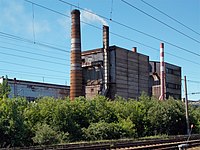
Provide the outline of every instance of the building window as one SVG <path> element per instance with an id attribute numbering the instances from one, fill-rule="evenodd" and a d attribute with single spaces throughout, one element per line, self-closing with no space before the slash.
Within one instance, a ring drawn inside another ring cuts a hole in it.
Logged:
<path id="1" fill-rule="evenodd" d="M 180 69 L 176 70 L 170 68 L 166 68 L 166 73 L 175 75 L 180 76 L 181 74 L 181 73 Z"/>
<path id="2" fill-rule="evenodd" d="M 181 89 L 181 85 L 176 84 L 172 83 L 167 83 L 166 86 L 167 88 L 174 89 Z"/>
<path id="3" fill-rule="evenodd" d="M 166 73 L 170 74 L 174 74 L 174 73 L 173 69 L 167 68 L 166 69 Z"/>

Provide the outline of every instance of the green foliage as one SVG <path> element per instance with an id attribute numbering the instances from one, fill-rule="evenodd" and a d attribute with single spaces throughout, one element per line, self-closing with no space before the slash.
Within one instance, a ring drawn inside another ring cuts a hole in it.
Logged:
<path id="1" fill-rule="evenodd" d="M 25 117 L 24 119 L 23 113 L 25 109 L 27 106 L 27 102 L 25 99 L 19 98 L 15 98 L 13 99 L 1 99 L 0 102 L 0 145 L 3 146 L 9 147 L 12 146 L 21 146 L 26 145 L 30 142 L 28 137 L 29 135 L 29 130 L 24 122 L 25 122 Z"/>
<path id="2" fill-rule="evenodd" d="M 137 100 L 130 99 L 126 100 L 120 97 L 116 97 L 116 99 L 112 101 L 102 96 L 98 96 L 90 100 L 88 100 L 83 97 L 76 98 L 74 101 L 70 101 L 68 97 L 65 100 L 55 99 L 47 97 L 40 98 L 34 102 L 29 102 L 22 98 L 15 98 L 11 99 L 0 97 L 0 147 L 26 146 L 39 144 L 40 145 L 61 143 L 65 143 L 74 141 L 93 140 L 115 139 L 124 138 L 129 138 L 150 136 L 159 135 L 185 134 L 186 129 L 184 104 L 182 102 L 171 99 L 172 100 L 160 101 L 150 98 L 144 94 Z M 190 122 L 194 124 L 193 133 L 200 133 L 200 108 L 193 107 L 189 106 L 189 116 Z"/>
<path id="3" fill-rule="evenodd" d="M 38 124 L 36 125 L 35 136 L 31 139 L 33 139 L 34 143 L 36 143 L 40 145 L 48 145 L 62 143 L 63 141 L 67 141 L 68 139 L 68 133 L 60 133 L 52 129 L 49 125 L 45 124 Z"/>
<path id="4" fill-rule="evenodd" d="M 83 131 L 85 135 L 87 140 L 100 140 L 107 139 L 105 140 L 110 139 L 117 139 L 121 138 L 122 134 L 123 136 L 123 131 L 121 127 L 120 128 L 119 124 L 113 123 L 99 122 L 97 123 L 93 123 L 86 129 L 87 128 L 83 128 Z"/>
<path id="5" fill-rule="evenodd" d="M 0 84 L 0 98 L 8 98 L 8 96 L 11 90 L 10 86 L 8 84 L 8 79 L 6 75 L 6 79 L 2 82 L 4 83 Z"/>

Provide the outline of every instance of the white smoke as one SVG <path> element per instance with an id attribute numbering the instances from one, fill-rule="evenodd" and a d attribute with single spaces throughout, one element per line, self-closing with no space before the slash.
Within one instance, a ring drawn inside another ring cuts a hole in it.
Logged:
<path id="1" fill-rule="evenodd" d="M 104 25 L 108 26 L 108 23 L 102 18 L 94 13 L 90 10 L 85 10 L 87 11 L 82 11 L 81 14 L 81 20 L 88 23 L 91 22 L 98 22 Z"/>

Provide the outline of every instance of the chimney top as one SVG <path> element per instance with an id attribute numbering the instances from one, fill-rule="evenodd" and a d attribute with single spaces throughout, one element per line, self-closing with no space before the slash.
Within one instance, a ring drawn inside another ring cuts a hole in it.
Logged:
<path id="1" fill-rule="evenodd" d="M 164 43 L 160 43 L 160 48 L 164 48 Z"/>
<path id="2" fill-rule="evenodd" d="M 132 52 L 137 53 L 137 47 L 133 47 L 132 50 Z"/>
<path id="3" fill-rule="evenodd" d="M 80 11 L 77 9 L 75 9 L 71 11 L 71 14 L 75 14 L 80 15 Z"/>

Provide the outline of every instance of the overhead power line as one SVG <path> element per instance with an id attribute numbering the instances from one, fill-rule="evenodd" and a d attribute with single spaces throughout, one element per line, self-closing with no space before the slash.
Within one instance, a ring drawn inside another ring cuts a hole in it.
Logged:
<path id="1" fill-rule="evenodd" d="M 179 30 L 175 28 L 160 20 L 146 12 L 138 8 L 132 4 L 124 0 L 120 0 L 129 6 L 139 11 L 149 17 L 166 26 L 171 29 L 184 36 L 198 43 L 200 43 L 200 41 L 186 34 L 181 31 L 179 31 Z"/>
<path id="2" fill-rule="evenodd" d="M 69 77 L 59 76 L 55 75 L 57 76 L 51 76 L 44 74 L 35 73 L 20 71 L 10 70 L 4 69 L 0 69 L 1 71 L 7 73 L 7 72 L 10 73 L 15 73 L 23 75 L 27 75 L 37 77 L 42 77 L 51 79 L 55 79 L 64 80 L 69 79 Z"/>
<path id="3" fill-rule="evenodd" d="M 112 34 L 121 38 L 137 43 L 144 46 L 152 49 L 157 50 L 157 48 L 154 48 L 152 47 L 137 41 L 131 39 L 120 35 L 112 32 L 109 32 Z M 21 40 L 24 41 L 28 41 L 30 44 L 30 42 L 33 43 L 33 42 L 27 39 L 24 39 L 24 38 L 9 34 L 2 32 L 0 32 L 2 34 L 7 35 L 12 38 L 16 39 L 16 38 Z M 59 14 L 64 15 L 64 16 L 68 17 L 70 16 L 61 13 L 57 11 L 50 9 L 46 7 L 44 7 L 41 5 L 34 3 L 34 5 L 41 7 L 50 11 L 52 11 Z M 186 59 L 179 56 L 177 56 L 173 54 L 167 53 L 168 54 L 175 57 L 182 59 L 184 59 L 184 60 L 195 64 L 199 64 L 196 62 L 194 62 Z M 54 49 L 55 47 L 50 46 L 47 44 L 40 43 L 36 43 L 34 44 L 38 44 L 40 45 Z M 98 29 L 101 30 L 102 30 L 102 29 L 96 26 L 82 21 L 84 23 L 88 25 Z M 66 52 L 70 52 L 62 49 L 58 49 L 58 50 Z M 199 56 L 200 55 L 192 52 L 194 54 Z M 163 41 L 166 43 L 171 44 L 166 41 Z M 74 5 L 69 3 L 69 4 L 74 6 L 77 7 Z M 126 27 L 130 28 L 131 30 L 131 27 L 125 26 Z M 31 2 L 27 0 L 26 0 L 24 1 Z M 180 48 L 180 49 L 182 48 L 178 47 L 176 48 Z M 78 7 L 81 9 L 83 8 Z M 91 13 L 93 12 L 88 11 Z M 157 39 L 160 40 L 162 39 Z M 32 1 L 31 3 L 33 3 Z M 85 11 L 87 11 L 86 9 Z M 121 25 L 123 25 L 122 23 Z"/>
<path id="4" fill-rule="evenodd" d="M 44 47 L 49 48 L 60 51 L 65 52 L 70 52 L 68 51 L 67 51 L 64 49 L 53 46 L 49 44 L 44 43 L 35 41 L 34 43 L 32 40 L 31 40 L 18 36 L 8 33 L 7 33 L 0 31 L 0 36 L 16 40 L 23 42 L 34 44 Z"/>
<path id="5" fill-rule="evenodd" d="M 149 6 L 162 14 L 174 21 L 186 28 L 195 33 L 199 35 L 200 35 L 200 33 L 199 33 L 190 27 L 189 27 L 183 23 L 172 17 L 166 13 L 157 8 L 149 3 L 143 0 L 141 0 L 143 3 Z"/>
<path id="6" fill-rule="evenodd" d="M 51 69 L 47 69 L 45 68 L 32 66 L 23 64 L 16 63 L 5 61 L 0 60 L 1 63 L 10 64 L 14 65 L 19 66 L 30 68 L 36 69 L 49 71 L 54 72 L 60 73 L 67 74 L 67 72 L 60 71 Z"/>
<path id="7" fill-rule="evenodd" d="M 139 33 L 149 37 L 156 40 L 160 42 L 161 41 L 172 46 L 176 48 L 184 51 L 197 56 L 200 57 L 200 54 L 194 52 L 189 50 L 189 49 L 184 48 L 172 43 L 167 41 L 154 36 L 146 33 L 142 31 L 136 29 L 132 27 L 125 24 L 124 24 L 112 19 L 111 21 L 110 19 L 106 17 L 93 12 L 92 12 L 80 7 L 81 6 L 77 7 L 77 6 L 70 3 L 62 0 L 57 0 L 63 3 L 77 8 L 84 11 L 88 12 L 88 13 L 96 15 L 102 18 L 112 22 L 119 25 L 131 30 L 132 30 Z M 93 26 L 92 24 L 91 26 Z"/>
<path id="8" fill-rule="evenodd" d="M 34 53 L 35 52 L 30 52 L 26 51 L 13 48 L 6 47 L 4 46 L 0 46 L 0 48 L 7 49 L 13 51 L 21 52 L 24 53 L 31 54 L 39 56 L 41 56 L 49 58 L 53 58 L 54 59 L 68 61 L 65 59 L 53 56 L 46 55 L 42 54 Z"/>
<path id="9" fill-rule="evenodd" d="M 152 47 L 137 41 L 131 39 L 120 35 L 112 32 L 109 32 L 112 34 L 121 38 L 137 43 L 144 46 L 152 49 L 157 50 L 157 48 L 154 48 Z M 41 7 L 50 11 L 52 11 L 59 14 L 64 16 L 69 17 L 68 15 L 63 14 L 59 12 L 43 6 L 35 3 L 33 4 L 40 7 Z M 9 34 L 1 32 L 0 33 L 1 33 L 5 35 L 7 35 L 12 38 L 14 37 L 15 38 L 20 39 L 24 41 L 27 41 L 33 43 L 33 42 L 27 39 L 24 39 L 24 38 Z M 190 60 L 188 60 L 179 56 L 177 56 L 173 54 L 168 53 L 166 53 L 170 55 L 184 60 L 195 64 L 199 64 L 198 63 Z M 103 29 L 96 26 L 82 21 L 84 23 L 88 25 L 98 29 L 101 30 Z M 48 44 L 43 44 L 41 45 L 45 46 L 49 47 L 49 46 Z M 76 7 L 75 5 L 71 4 L 66 2 L 67 4 L 72 5 Z M 70 51 L 62 50 L 61 51 L 69 52 Z M 24 0 L 31 3 L 34 3 L 32 2 L 31 2 L 27 0 Z M 54 48 L 55 47 L 51 47 L 51 45 L 50 48 Z M 81 9 L 83 8 L 78 7 Z M 88 11 L 91 13 L 93 12 Z M 87 11 L 86 9 L 85 11 Z"/>
<path id="10" fill-rule="evenodd" d="M 195 95 L 200 94 L 200 92 L 191 92 L 193 93 L 188 93 L 188 95 Z"/>
<path id="11" fill-rule="evenodd" d="M 66 64 L 56 62 L 48 61 L 49 60 L 44 60 L 36 58 L 29 57 L 25 56 L 15 55 L 17 54 L 11 54 L 3 52 L 0 52 L 0 54 L 7 55 L 8 56 L 12 56 L 16 57 L 21 58 L 32 60 L 43 62 L 49 63 L 53 64 L 67 66 L 71 66 Z"/>
<path id="12" fill-rule="evenodd" d="M 192 52 L 186 49 L 182 48 L 178 46 L 163 40 L 152 36 L 145 33 L 141 31 L 139 31 L 133 28 L 118 22 L 111 20 L 115 23 L 125 27 L 132 30 L 137 31 L 142 33 L 140 34 L 144 34 L 153 38 L 157 40 L 162 41 L 168 44 L 177 48 L 193 54 L 199 56 L 200 56 L 199 54 Z M 159 49 L 153 47 L 137 41 L 126 37 L 112 32 L 109 33 L 113 35 L 123 39 L 131 41 L 139 44 L 151 49 L 159 51 L 157 50 Z M 32 2 L 28 0 L 23 0 L 25 1 L 35 5 L 44 9 L 46 9 L 53 12 L 69 18 L 71 17 L 67 15 L 59 12 L 55 10 L 49 8 L 36 3 Z M 199 63 L 192 61 L 176 55 L 170 53 L 166 53 L 174 57 L 185 60 L 186 61 L 193 63 L 197 65 L 200 65 Z M 13 35 L 2 32 L 0 32 L 0 34 L 4 34 L 7 35 L 12 38 L 22 39 L 23 41 L 28 39 L 26 39 Z M 90 13 L 93 14 L 97 15 L 105 19 L 110 20 L 110 19 L 100 15 L 96 14 L 92 12 L 79 7 L 78 8 L 82 10 Z M 97 29 L 101 30 L 103 29 L 92 24 L 82 21 L 81 22 Z M 71 6 L 77 7 L 77 6 L 70 3 L 66 2 L 62 0 L 57 0 Z M 62 50 L 64 49 L 60 49 L 58 50 L 70 53 L 70 51 Z M 29 40 L 28 42 L 31 42 L 33 45 L 33 42 Z M 48 43 L 47 45 L 42 45 L 48 47 Z M 52 48 L 53 50 L 53 47 L 49 47 Z M 34 43 L 37 44 L 39 43 Z"/>

